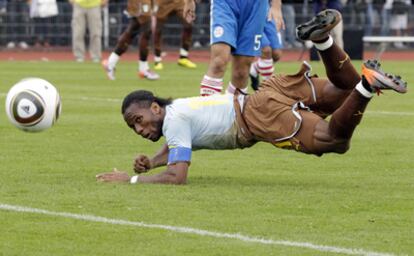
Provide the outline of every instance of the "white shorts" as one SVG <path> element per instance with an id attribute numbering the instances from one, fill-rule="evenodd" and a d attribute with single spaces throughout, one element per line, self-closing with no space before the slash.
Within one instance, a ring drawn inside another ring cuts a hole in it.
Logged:
<path id="1" fill-rule="evenodd" d="M 407 29 L 408 19 L 408 15 L 406 14 L 398 14 L 396 15 L 392 15 L 391 19 L 390 28 L 394 30 L 399 29 Z"/>

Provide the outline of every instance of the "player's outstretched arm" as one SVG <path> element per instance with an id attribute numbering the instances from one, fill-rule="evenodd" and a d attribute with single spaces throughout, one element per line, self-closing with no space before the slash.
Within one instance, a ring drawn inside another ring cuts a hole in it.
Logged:
<path id="1" fill-rule="evenodd" d="M 97 181 L 103 182 L 122 183 L 129 183 L 133 184 L 140 183 L 150 183 L 169 184 L 182 185 L 186 184 L 189 164 L 188 162 L 178 162 L 168 166 L 167 170 L 158 174 L 149 176 L 140 176 L 136 175 L 131 177 L 127 172 L 119 171 L 115 168 L 112 172 L 99 174 L 96 177 Z"/>
<path id="2" fill-rule="evenodd" d="M 158 174 L 149 176 L 139 176 L 137 182 L 138 183 L 152 183 L 169 184 L 182 185 L 186 184 L 189 165 L 189 163 L 187 162 L 176 162 L 178 163 L 170 164 L 167 169 L 167 170 Z"/>

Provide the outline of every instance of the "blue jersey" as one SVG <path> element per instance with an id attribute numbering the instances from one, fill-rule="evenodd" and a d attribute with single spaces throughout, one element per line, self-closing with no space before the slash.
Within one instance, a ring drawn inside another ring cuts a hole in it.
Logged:
<path id="1" fill-rule="evenodd" d="M 210 25 L 211 37 L 211 44 L 220 43 L 224 43 L 232 46 L 232 55 L 253 56 L 259 56 L 261 47 L 261 39 L 267 15 L 267 11 L 269 6 L 268 0 L 211 0 L 211 21 Z"/>
<path id="2" fill-rule="evenodd" d="M 191 161 L 191 150 L 200 149 L 232 149 L 240 147 L 237 141 L 237 126 L 235 118 L 235 112 L 233 100 L 233 95 L 228 94 L 224 95 L 216 95 L 208 97 L 197 97 L 178 99 L 166 107 L 166 114 L 163 125 L 162 130 L 168 144 L 169 150 L 168 164 L 183 161 Z M 244 97 L 239 95 L 239 101 L 243 101 Z"/>
<path id="3" fill-rule="evenodd" d="M 271 20 L 266 22 L 264 29 L 262 40 L 262 48 L 265 47 L 269 46 L 273 49 L 279 49 L 283 48 L 283 45 L 281 35 L 279 31 L 277 31 L 276 25 L 274 20 L 273 19 Z"/>

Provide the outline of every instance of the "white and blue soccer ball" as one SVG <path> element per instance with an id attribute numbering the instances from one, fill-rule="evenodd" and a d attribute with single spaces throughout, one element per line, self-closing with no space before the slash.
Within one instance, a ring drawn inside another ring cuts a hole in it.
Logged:
<path id="1" fill-rule="evenodd" d="M 6 100 L 6 112 L 10 122 L 18 128 L 25 131 L 36 132 L 50 128 L 57 120 L 61 112 L 61 101 L 60 96 L 56 88 L 46 80 L 38 78 L 27 78 L 20 81 L 9 90 Z"/>

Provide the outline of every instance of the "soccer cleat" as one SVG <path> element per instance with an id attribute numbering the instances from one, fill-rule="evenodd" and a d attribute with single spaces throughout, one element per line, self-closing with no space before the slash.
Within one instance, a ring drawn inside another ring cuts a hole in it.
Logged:
<path id="1" fill-rule="evenodd" d="M 154 69 L 157 70 L 163 70 L 163 64 L 160 62 L 156 62 L 154 66 Z"/>
<path id="2" fill-rule="evenodd" d="M 342 19 L 340 12 L 336 10 L 331 9 L 327 9 L 320 12 L 314 17 L 311 20 L 296 27 L 296 34 L 297 38 L 303 41 L 309 40 L 314 41 L 319 41 L 324 39 L 328 37 L 329 33 Z"/>
<path id="3" fill-rule="evenodd" d="M 149 69 L 145 71 L 140 71 L 138 72 L 138 76 L 143 79 L 153 80 L 157 80 L 161 77 L 156 73 L 154 72 Z"/>
<path id="4" fill-rule="evenodd" d="M 179 58 L 177 64 L 180 66 L 188 68 L 193 69 L 197 67 L 197 65 L 187 58 Z"/>
<path id="5" fill-rule="evenodd" d="M 381 94 L 381 90 L 389 90 L 391 89 L 399 93 L 407 93 L 407 82 L 403 81 L 400 76 L 392 75 L 394 74 L 385 73 L 381 68 L 381 64 L 376 60 L 368 60 L 362 64 L 362 74 L 368 82 L 373 89 L 377 94 Z"/>
<path id="6" fill-rule="evenodd" d="M 103 60 L 101 63 L 104 70 L 108 79 L 111 80 L 115 80 L 115 68 L 111 69 L 108 66 L 108 60 Z"/>

